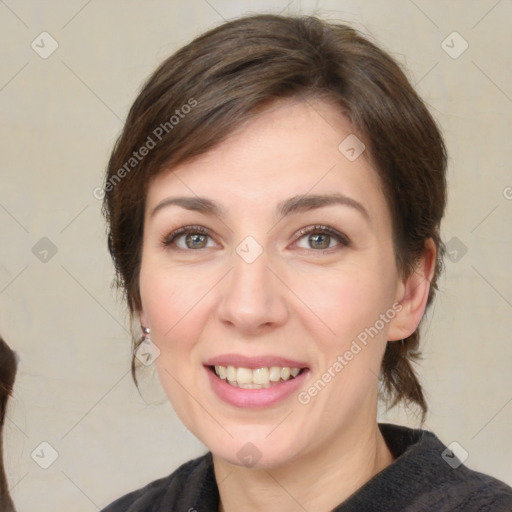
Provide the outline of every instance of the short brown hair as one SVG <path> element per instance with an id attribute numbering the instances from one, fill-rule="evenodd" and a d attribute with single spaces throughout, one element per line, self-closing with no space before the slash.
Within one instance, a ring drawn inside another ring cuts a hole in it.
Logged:
<path id="1" fill-rule="evenodd" d="M 262 14 L 242 17 L 225 23 L 201 35 L 164 61 L 145 84 L 130 110 L 123 130 L 112 153 L 107 169 L 103 210 L 109 227 L 108 244 L 116 269 L 117 285 L 124 291 L 132 319 L 141 308 L 139 281 L 145 202 L 149 181 L 165 168 L 169 169 L 215 147 L 258 110 L 274 100 L 282 98 L 323 98 L 336 102 L 363 140 L 380 177 L 393 221 L 393 242 L 397 267 L 404 278 L 409 275 L 424 252 L 426 239 L 432 238 L 438 250 L 427 305 L 432 303 L 443 264 L 444 247 L 439 230 L 446 203 L 446 150 L 439 128 L 398 64 L 384 51 L 354 29 L 344 24 L 324 21 L 312 16 L 287 16 Z M 402 343 L 388 343 L 382 363 L 381 376 L 388 408 L 402 401 L 418 404 L 422 411 L 422 423 L 428 407 L 411 361 L 419 357 L 419 328 Z M 133 341 L 134 354 L 141 340 L 137 336 Z M 132 358 L 132 374 L 136 383 L 135 358 Z"/>

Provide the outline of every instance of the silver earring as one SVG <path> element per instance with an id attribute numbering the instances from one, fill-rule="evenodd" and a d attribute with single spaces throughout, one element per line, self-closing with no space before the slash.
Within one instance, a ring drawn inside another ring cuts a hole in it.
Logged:
<path id="1" fill-rule="evenodd" d="M 141 361 L 144 366 L 148 366 L 152 364 L 157 357 L 159 356 L 160 352 L 158 348 L 154 344 L 150 338 L 150 327 L 143 327 L 141 324 L 141 329 L 143 333 L 143 337 L 138 346 L 136 357 Z"/>

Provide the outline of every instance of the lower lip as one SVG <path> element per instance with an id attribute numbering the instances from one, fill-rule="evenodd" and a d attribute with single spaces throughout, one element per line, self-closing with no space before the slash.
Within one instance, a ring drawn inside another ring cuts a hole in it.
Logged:
<path id="1" fill-rule="evenodd" d="M 287 381 L 272 385 L 268 388 L 256 389 L 245 389 L 232 386 L 224 380 L 219 378 L 215 373 L 208 368 L 205 368 L 208 374 L 212 388 L 221 400 L 231 405 L 242 408 L 259 408 L 271 406 L 284 400 L 294 393 L 303 383 L 308 370 L 304 371 L 296 377 Z"/>

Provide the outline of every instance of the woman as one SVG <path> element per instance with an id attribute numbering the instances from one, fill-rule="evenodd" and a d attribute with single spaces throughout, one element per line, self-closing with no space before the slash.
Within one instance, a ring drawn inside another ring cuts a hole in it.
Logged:
<path id="1" fill-rule="evenodd" d="M 446 151 L 436 124 L 396 63 L 385 53 L 349 27 L 308 17 L 259 15 L 236 19 L 204 34 L 166 60 L 147 82 L 136 100 L 111 157 L 106 175 L 104 210 L 109 226 L 109 248 L 133 318 L 139 321 L 143 335 L 134 340 L 133 378 L 136 360 L 153 357 L 162 386 L 186 427 L 210 449 L 206 455 L 181 466 L 172 474 L 113 502 L 105 512 L 135 511 L 364 510 L 512 510 L 512 489 L 495 479 L 464 467 L 432 432 L 376 422 L 379 394 L 392 406 L 400 401 L 419 406 L 424 420 L 427 406 L 411 362 L 418 356 L 420 322 L 435 293 L 445 248 L 438 233 L 446 202 Z"/>
<path id="2" fill-rule="evenodd" d="M 14 512 L 14 507 L 8 489 L 8 485 L 3 463 L 3 447 L 2 434 L 8 400 L 12 392 L 17 366 L 16 358 L 14 353 L 0 336 L 0 512 Z"/>

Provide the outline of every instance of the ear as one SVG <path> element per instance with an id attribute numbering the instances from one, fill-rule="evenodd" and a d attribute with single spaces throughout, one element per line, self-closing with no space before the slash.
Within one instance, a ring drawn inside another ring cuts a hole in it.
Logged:
<path id="1" fill-rule="evenodd" d="M 430 288 L 430 283 L 434 274 L 435 268 L 437 250 L 433 240 L 430 237 L 425 243 L 425 247 L 423 255 L 418 261 L 414 272 L 400 283 L 397 289 L 396 300 L 403 308 L 398 312 L 390 323 L 390 327 L 388 331 L 388 341 L 396 341 L 404 339 L 411 335 L 417 329 L 425 310 Z"/>

